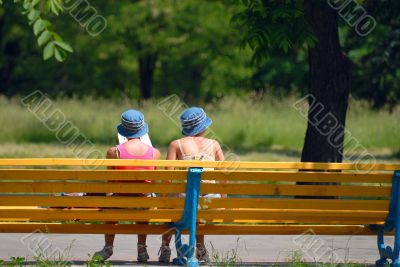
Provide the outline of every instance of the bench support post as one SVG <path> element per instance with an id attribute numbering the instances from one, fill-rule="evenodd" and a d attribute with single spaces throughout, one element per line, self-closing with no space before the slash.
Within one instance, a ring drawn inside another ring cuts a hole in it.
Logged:
<path id="1" fill-rule="evenodd" d="M 186 189 L 186 195 L 183 214 L 181 220 L 176 223 L 172 223 L 171 226 L 175 231 L 175 245 L 177 252 L 178 257 L 173 260 L 173 264 L 182 266 L 185 265 L 189 267 L 195 267 L 199 266 L 198 262 L 195 259 L 195 255 L 194 251 L 196 246 L 196 230 L 197 210 L 201 176 L 204 168 L 189 168 Z M 182 244 L 181 235 L 181 230 L 189 230 L 189 245 L 186 244 Z"/>
<path id="2" fill-rule="evenodd" d="M 377 241 L 380 259 L 376 261 L 376 266 L 384 266 L 387 264 L 387 260 L 390 259 L 392 262 L 391 267 L 400 267 L 399 257 L 400 245 L 400 181 L 400 171 L 395 171 L 393 176 L 392 183 L 392 190 L 390 200 L 389 213 L 383 226 L 374 227 L 377 231 Z M 394 247 L 386 246 L 385 248 L 384 237 L 384 233 L 387 231 L 394 231 L 395 231 Z"/>

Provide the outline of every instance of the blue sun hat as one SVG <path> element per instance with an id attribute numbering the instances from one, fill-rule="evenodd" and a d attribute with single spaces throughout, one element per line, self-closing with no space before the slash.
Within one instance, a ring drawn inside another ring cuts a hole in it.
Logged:
<path id="1" fill-rule="evenodd" d="M 132 109 L 131 109 L 122 113 L 121 118 L 121 122 L 117 127 L 118 133 L 123 136 L 127 138 L 138 138 L 148 133 L 148 127 L 147 123 L 145 123 L 144 119 L 144 115 L 139 111 Z"/>
<path id="2" fill-rule="evenodd" d="M 181 124 L 182 128 L 182 134 L 186 136 L 194 136 L 200 133 L 205 130 L 212 124 L 212 120 L 209 118 L 207 116 L 203 109 L 198 107 L 192 107 L 187 109 L 181 114 L 180 119 Z"/>

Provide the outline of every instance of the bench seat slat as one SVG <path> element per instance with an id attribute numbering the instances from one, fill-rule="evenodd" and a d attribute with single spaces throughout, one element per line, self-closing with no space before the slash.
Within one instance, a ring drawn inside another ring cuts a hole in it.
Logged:
<path id="1" fill-rule="evenodd" d="M 0 169 L 0 180 L 93 180 L 186 180 L 187 176 L 187 171 L 183 170 L 161 170 L 153 171 L 149 170 L 143 171 L 131 170 L 127 171 L 115 170 L 95 170 L 91 171 L 85 170 L 50 170 Z M 205 171 L 202 176 L 204 180 L 219 180 L 242 181 L 272 181 L 327 182 L 366 183 L 391 183 L 392 179 L 392 174 L 384 173 L 351 173 L 321 172 L 317 173 L 313 172 L 287 172 L 283 171 L 277 172 L 268 171 L 264 172 L 256 171 L 242 171 L 238 170 L 229 174 L 224 171 Z"/>
<path id="2" fill-rule="evenodd" d="M 245 235 L 299 235 L 305 233 L 314 233 L 320 235 L 328 234 L 331 235 L 376 235 L 376 233 L 370 230 L 367 226 L 361 225 L 340 225 L 336 226 L 330 225 L 198 225 L 198 234 L 217 235 L 236 235 L 240 234 Z M 48 223 L 0 223 L 0 233 L 54 233 L 69 234 L 73 233 L 80 234 L 159 234 L 165 233 L 169 229 L 164 225 L 143 225 L 121 224 L 72 224 Z M 30 237 L 35 238 L 35 236 L 26 236 L 23 241 L 28 242 Z M 183 233 L 185 234 L 188 232 L 184 230 Z M 393 235 L 392 231 L 389 235 Z"/>
<path id="3" fill-rule="evenodd" d="M 199 198 L 199 204 L 202 209 L 213 208 L 252 208 L 256 207 L 262 209 L 310 209 L 333 210 L 374 210 L 387 211 L 389 203 L 389 200 L 350 200 L 328 199 L 279 199 L 257 198 L 237 198 L 215 199 L 209 199 Z M 184 198 L 160 197 L 155 198 L 139 197 L 101 197 L 97 196 L 83 197 L 67 196 L 69 197 L 49 196 L 0 196 L 0 206 L 42 206 L 65 207 L 97 207 L 150 208 L 154 207 L 163 208 L 183 208 Z"/>

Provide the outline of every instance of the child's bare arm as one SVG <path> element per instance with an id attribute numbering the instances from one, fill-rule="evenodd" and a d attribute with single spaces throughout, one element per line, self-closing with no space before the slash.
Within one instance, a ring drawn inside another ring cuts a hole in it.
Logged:
<path id="1" fill-rule="evenodd" d="M 224 161 L 224 155 L 221 147 L 219 143 L 217 142 L 219 141 L 215 141 L 215 146 L 214 144 L 215 150 L 215 160 L 218 161 Z M 221 194 L 222 199 L 227 197 L 227 194 Z M 222 181 L 219 183 L 227 183 L 226 181 Z M 221 169 L 220 167 L 219 169 Z"/>
<path id="2" fill-rule="evenodd" d="M 169 160 L 176 160 L 177 158 L 177 152 L 176 148 L 175 141 L 174 141 L 170 143 L 167 153 L 167 155 L 166 159 Z M 165 167 L 166 170 L 174 170 L 174 167 Z M 163 197 L 164 197 L 168 196 L 167 192 L 160 195 Z M 171 183 L 171 180 L 166 180 L 163 182 L 167 183 Z"/>
<path id="3" fill-rule="evenodd" d="M 214 148 L 215 146 L 215 157 L 216 161 L 224 161 L 224 155 L 221 147 L 218 141 L 214 141 L 215 143 Z"/>
<path id="4" fill-rule="evenodd" d="M 177 143 L 178 142 L 174 141 L 170 143 L 167 153 L 167 160 L 176 160 L 178 159 L 177 154 Z M 172 170 L 175 168 L 173 167 L 166 167 L 167 170 Z"/>
<path id="5" fill-rule="evenodd" d="M 106 159 L 118 159 L 117 149 L 116 147 L 112 147 L 109 149 L 108 150 L 106 154 Z M 115 169 L 115 167 L 113 166 L 109 166 L 106 168 L 111 169 Z"/>
<path id="6" fill-rule="evenodd" d="M 154 160 L 159 160 L 160 158 L 160 151 L 159 150 L 154 148 L 154 152 L 153 157 Z"/>

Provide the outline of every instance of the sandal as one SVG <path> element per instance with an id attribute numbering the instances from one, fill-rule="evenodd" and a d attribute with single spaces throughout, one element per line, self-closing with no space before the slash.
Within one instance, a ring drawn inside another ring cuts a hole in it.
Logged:
<path id="1" fill-rule="evenodd" d="M 204 244 L 197 243 L 196 246 L 196 257 L 199 262 L 208 262 L 209 260 L 209 258 L 208 253 Z"/>
<path id="2" fill-rule="evenodd" d="M 137 261 L 140 262 L 144 263 L 148 261 L 149 257 L 147 250 L 147 246 L 143 244 L 139 244 L 138 242 L 137 247 L 138 252 Z"/>
<path id="3" fill-rule="evenodd" d="M 158 261 L 164 263 L 169 263 L 170 261 L 171 254 L 171 250 L 169 246 L 164 246 L 164 245 L 160 247 L 159 252 L 159 256 Z"/>
<path id="4" fill-rule="evenodd" d="M 94 253 L 93 258 L 98 258 L 104 261 L 110 258 L 113 254 L 113 246 L 104 246 L 104 248 L 103 249 L 99 251 Z"/>

